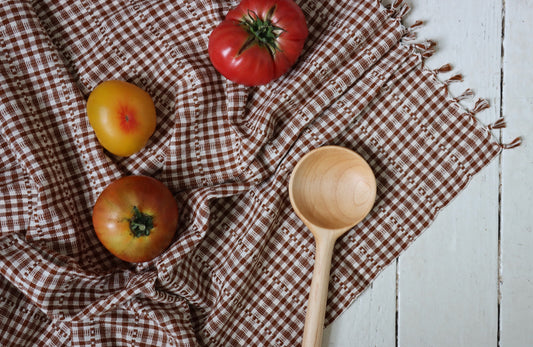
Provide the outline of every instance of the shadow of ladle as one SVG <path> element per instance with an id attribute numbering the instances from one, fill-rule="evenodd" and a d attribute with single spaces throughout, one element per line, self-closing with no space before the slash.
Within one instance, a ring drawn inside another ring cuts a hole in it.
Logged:
<path id="1" fill-rule="evenodd" d="M 314 267 L 305 321 L 302 347 L 312 346 L 316 347 L 321 345 L 327 298 L 331 261 L 334 245 L 338 237 L 363 220 L 372 208 L 376 197 L 376 183 L 374 175 L 368 164 L 360 155 L 349 149 L 338 146 L 324 146 L 311 151 L 302 157 L 293 170 L 289 184 L 289 193 L 291 204 L 296 214 L 311 231 L 315 239 L 316 246 Z"/>

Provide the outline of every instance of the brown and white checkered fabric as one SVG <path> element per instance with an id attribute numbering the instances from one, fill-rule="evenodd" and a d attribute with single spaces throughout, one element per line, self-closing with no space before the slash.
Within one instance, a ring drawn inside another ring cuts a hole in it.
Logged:
<path id="1" fill-rule="evenodd" d="M 423 68 L 421 47 L 403 41 L 410 32 L 399 21 L 406 8 L 400 1 L 388 9 L 376 0 L 298 0 L 311 31 L 300 60 L 288 74 L 266 86 L 249 88 L 226 81 L 210 64 L 207 51 L 208 34 L 238 1 L 136 1 L 114 0 L 51 1 L 3 0 L 0 14 L 0 346 L 122 345 L 187 346 L 295 346 L 300 342 L 313 263 L 314 245 L 312 236 L 291 210 L 287 192 L 288 178 L 297 160 L 310 150 L 329 143 L 350 147 L 367 159 L 378 180 L 378 197 L 370 216 L 337 242 L 333 260 L 326 322 L 332 322 L 432 221 L 438 213 L 502 148 L 483 125 L 447 94 L 446 85 L 438 80 L 436 72 Z M 113 180 L 132 173 L 153 176 L 171 188 L 181 207 L 179 232 L 170 248 L 152 262 L 134 265 L 122 262 L 107 252 L 96 238 L 91 221 L 91 209 L 99 193 Z M 157 110 L 158 128 L 145 149 L 129 158 L 112 157 L 103 151 L 89 125 L 85 111 L 87 95 L 100 81 L 122 78 L 143 88 L 153 97 Z"/>

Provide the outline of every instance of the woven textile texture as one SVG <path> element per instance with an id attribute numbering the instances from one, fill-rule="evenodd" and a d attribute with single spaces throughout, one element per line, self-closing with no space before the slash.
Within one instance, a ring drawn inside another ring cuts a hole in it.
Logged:
<path id="1" fill-rule="evenodd" d="M 434 219 L 440 210 L 465 187 L 471 177 L 498 155 L 504 146 L 497 143 L 489 129 L 477 120 L 474 114 L 488 105 L 481 100 L 469 111 L 447 93 L 447 84 L 459 76 L 441 83 L 438 74 L 449 67 L 434 71 L 424 68 L 423 59 L 432 52 L 433 43 L 413 41 L 415 27 L 407 28 L 400 21 L 407 8 L 400 0 L 388 7 L 375 0 L 299 0 L 310 31 L 302 56 L 288 74 L 268 85 L 249 88 L 229 82 L 213 69 L 207 53 L 208 34 L 239 1 L 192 0 L 188 1 L 128 1 L 122 0 L 42 1 L 3 0 L 0 13 L 0 346 L 152 345 L 157 346 L 294 346 L 300 343 L 313 264 L 314 239 L 291 209 L 287 190 L 289 175 L 296 162 L 309 150 L 328 144 L 343 145 L 361 154 L 374 170 L 378 185 L 377 201 L 369 217 L 337 241 L 332 266 L 326 322 L 331 323 Z M 172 245 L 154 261 L 138 264 L 123 263 L 106 251 L 95 236 L 91 219 L 92 206 L 103 189 L 115 179 L 136 173 L 157 178 L 172 190 L 180 206 L 180 225 Z M 142 87 L 153 97 L 157 112 L 157 127 L 146 148 L 129 158 L 117 158 L 102 150 L 85 114 L 87 96 L 101 81 L 120 78 Z"/>

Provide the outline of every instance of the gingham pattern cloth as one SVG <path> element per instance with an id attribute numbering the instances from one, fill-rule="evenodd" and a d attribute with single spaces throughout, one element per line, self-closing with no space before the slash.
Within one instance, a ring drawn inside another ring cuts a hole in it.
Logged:
<path id="1" fill-rule="evenodd" d="M 405 27 L 400 21 L 407 8 L 400 0 L 387 7 L 376 0 L 299 0 L 310 31 L 302 56 L 288 74 L 265 86 L 249 88 L 225 80 L 211 65 L 207 51 L 209 33 L 238 1 L 136 1 L 114 0 L 51 1 L 3 0 L 0 15 L 0 346 L 142 346 L 294 346 L 300 344 L 314 258 L 314 239 L 290 207 L 287 189 L 291 169 L 304 154 L 327 143 L 351 147 L 368 161 L 378 181 L 377 202 L 367 218 L 336 242 L 332 264 L 326 323 L 332 322 L 434 219 L 440 210 L 462 190 L 472 177 L 503 150 L 486 126 L 473 116 L 485 103 L 470 112 L 448 93 L 446 82 L 422 64 L 434 45 L 429 42 L 412 42 L 414 29 Z M 162 255 L 149 263 L 131 264 L 120 261 L 105 250 L 96 237 L 91 222 L 92 207 L 98 195 L 112 180 L 135 173 L 159 178 L 174 194 L 180 206 L 180 223 L 175 240 Z M 96 85 L 107 79 L 122 79 L 142 87 L 153 97 L 157 111 L 157 129 L 144 150 L 128 158 L 117 158 L 102 150 L 88 122 L 85 109 L 87 97 Z"/>

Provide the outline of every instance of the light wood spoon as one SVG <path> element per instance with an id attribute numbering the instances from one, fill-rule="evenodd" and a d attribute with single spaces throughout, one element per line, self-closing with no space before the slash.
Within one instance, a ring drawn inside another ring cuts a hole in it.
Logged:
<path id="1" fill-rule="evenodd" d="M 296 165 L 290 177 L 289 188 L 290 201 L 296 214 L 311 231 L 314 236 L 316 244 L 315 261 L 305 321 L 303 340 L 304 347 L 321 345 L 327 298 L 331 261 L 334 245 L 337 238 L 361 221 L 370 211 L 375 201 L 376 193 L 376 182 L 373 172 L 365 160 L 358 154 L 346 148 L 338 146 L 324 146 L 307 153 Z"/>

